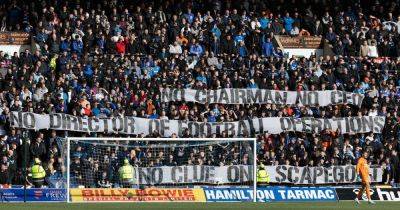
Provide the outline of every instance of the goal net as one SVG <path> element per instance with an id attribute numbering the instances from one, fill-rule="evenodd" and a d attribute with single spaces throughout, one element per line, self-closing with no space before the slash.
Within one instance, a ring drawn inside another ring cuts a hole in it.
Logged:
<path id="1" fill-rule="evenodd" d="M 241 201 L 255 201 L 256 151 L 256 140 L 252 138 L 229 138 L 225 139 L 189 138 L 101 138 L 67 138 L 67 170 L 68 202 L 99 202 L 176 201 L 205 201 L 205 196 L 215 196 L 206 193 L 214 193 L 206 189 L 225 188 L 230 189 L 247 188 L 250 195 Z M 237 196 L 233 192 L 231 196 Z"/>

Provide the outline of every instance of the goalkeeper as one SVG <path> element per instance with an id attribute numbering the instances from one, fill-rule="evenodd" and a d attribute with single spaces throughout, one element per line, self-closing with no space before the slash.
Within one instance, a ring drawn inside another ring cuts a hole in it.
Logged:
<path id="1" fill-rule="evenodd" d="M 359 158 L 356 166 L 356 170 L 358 177 L 359 180 L 361 176 L 362 187 L 359 191 L 355 201 L 358 205 L 360 203 L 359 200 L 362 199 L 363 192 L 365 191 L 368 199 L 368 201 L 370 204 L 374 204 L 374 201 L 371 200 L 370 187 L 370 183 L 369 170 L 368 161 L 367 159 L 369 155 L 368 151 L 364 151 L 362 157 Z"/>
<path id="2" fill-rule="evenodd" d="M 135 171 L 134 167 L 130 164 L 128 159 L 124 159 L 124 165 L 119 168 L 119 176 L 121 183 L 121 185 L 125 188 L 130 188 L 135 184 L 135 180 L 134 175 L 135 177 Z"/>

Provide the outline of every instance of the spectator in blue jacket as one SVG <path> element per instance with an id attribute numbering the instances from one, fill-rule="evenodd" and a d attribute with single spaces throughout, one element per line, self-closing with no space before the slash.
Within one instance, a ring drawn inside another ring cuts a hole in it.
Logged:
<path id="1" fill-rule="evenodd" d="M 189 8 L 186 14 L 184 14 L 185 19 L 191 24 L 193 23 L 194 17 L 195 17 L 190 8 Z"/>
<path id="2" fill-rule="evenodd" d="M 240 57 L 246 57 L 248 53 L 248 51 L 245 45 L 244 41 L 241 41 L 238 48 L 238 53 Z"/>
<path id="3" fill-rule="evenodd" d="M 254 79 L 251 79 L 248 85 L 248 88 L 253 89 L 257 89 L 258 87 L 259 86 L 255 83 Z"/>
<path id="4" fill-rule="evenodd" d="M 149 119 L 158 119 L 159 117 L 159 116 L 156 109 L 154 109 L 151 115 L 148 116 Z"/>
<path id="5" fill-rule="evenodd" d="M 218 27 L 217 24 L 214 24 L 214 26 L 211 30 L 212 33 L 219 39 L 221 35 L 221 31 Z"/>
<path id="6" fill-rule="evenodd" d="M 334 32 L 332 27 L 329 27 L 325 37 L 328 41 L 333 42 L 336 40 L 336 36 L 337 36 L 335 32 Z"/>
<path id="7" fill-rule="evenodd" d="M 285 30 L 289 33 L 291 32 L 289 31 L 291 31 L 293 27 L 294 19 L 291 17 L 290 17 L 289 13 L 286 13 L 286 16 L 283 18 Z"/>
<path id="8" fill-rule="evenodd" d="M 61 52 L 65 52 L 70 50 L 70 48 L 71 42 L 70 44 L 70 39 L 69 37 L 67 38 L 61 37 L 60 50 Z"/>
<path id="9" fill-rule="evenodd" d="M 260 24 L 260 28 L 263 29 L 267 28 L 268 24 L 269 23 L 271 22 L 269 18 L 265 15 L 265 12 L 262 12 L 262 16 L 259 20 Z"/>
<path id="10" fill-rule="evenodd" d="M 91 65 L 89 63 L 88 65 L 84 65 L 84 75 L 89 78 L 91 78 L 93 75 L 93 70 Z"/>
<path id="11" fill-rule="evenodd" d="M 71 48 L 72 52 L 76 52 L 79 56 L 80 55 L 82 54 L 83 47 L 83 43 L 80 37 L 78 37 L 78 34 L 72 42 L 72 44 Z"/>
<path id="12" fill-rule="evenodd" d="M 106 44 L 106 40 L 104 35 L 102 35 L 97 41 L 97 45 L 100 49 L 101 50 L 104 52 L 105 52 Z"/>
<path id="13" fill-rule="evenodd" d="M 262 48 L 262 55 L 267 57 L 272 56 L 273 56 L 274 51 L 274 47 L 272 43 L 270 38 L 266 38 L 268 39 L 264 42 L 263 41 Z"/>
<path id="14" fill-rule="evenodd" d="M 244 30 L 242 30 L 239 34 L 235 36 L 234 41 L 236 46 L 238 46 L 240 42 L 245 41 L 246 34 Z"/>
<path id="15" fill-rule="evenodd" d="M 190 47 L 190 54 L 192 54 L 198 56 L 202 55 L 203 53 L 203 49 L 201 45 L 197 42 L 196 41 L 194 38 L 192 41 L 192 45 Z"/>
<path id="16" fill-rule="evenodd" d="M 35 38 L 36 42 L 40 44 L 44 44 L 47 40 L 48 39 L 48 35 L 46 33 L 44 28 L 41 28 L 39 32 L 37 34 Z"/>

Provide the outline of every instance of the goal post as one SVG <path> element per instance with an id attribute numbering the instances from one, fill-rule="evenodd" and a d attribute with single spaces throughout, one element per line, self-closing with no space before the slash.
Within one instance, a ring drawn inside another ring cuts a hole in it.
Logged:
<path id="1" fill-rule="evenodd" d="M 165 201 L 198 202 L 206 201 L 209 196 L 214 196 L 215 189 L 232 189 L 231 197 L 239 196 L 238 201 L 256 202 L 257 186 L 256 180 L 257 164 L 257 148 L 256 138 L 152 138 L 68 137 L 66 142 L 67 176 L 67 202 L 142 202 L 152 201 L 161 202 Z M 235 191 L 246 190 L 250 196 L 235 195 Z"/>

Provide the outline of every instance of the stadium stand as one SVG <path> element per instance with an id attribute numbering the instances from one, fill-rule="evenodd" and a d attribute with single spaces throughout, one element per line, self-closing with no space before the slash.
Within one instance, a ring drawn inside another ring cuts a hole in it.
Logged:
<path id="1" fill-rule="evenodd" d="M 108 136 L 101 133 L 84 133 L 48 130 L 26 130 L 10 127 L 9 116 L 10 111 L 34 112 L 39 114 L 62 113 L 85 117 L 133 116 L 142 118 L 186 120 L 202 122 L 227 122 L 260 117 L 311 117 L 324 118 L 358 116 L 386 116 L 386 122 L 382 133 L 343 134 L 338 130 L 325 130 L 320 133 L 286 132 L 280 134 L 258 133 L 258 158 L 264 165 L 323 166 L 354 164 L 364 150 L 371 150 L 370 162 L 384 167 L 383 184 L 400 183 L 399 151 L 400 128 L 399 124 L 400 76 L 400 14 L 399 1 L 389 0 L 330 1 L 316 0 L 269 1 L 255 0 L 244 0 L 240 5 L 230 0 L 209 0 L 127 1 L 122 0 L 48 1 L 4 0 L 0 7 L 1 31 L 22 31 L 31 35 L 33 49 L 9 55 L 0 49 L 0 185 L 20 185 L 24 183 L 22 171 L 22 139 L 28 134 L 30 168 L 37 157 L 41 161 L 46 171 L 46 185 L 50 185 L 65 172 L 64 161 L 61 155 L 62 138 L 68 136 Z M 361 107 L 350 105 L 307 106 L 266 104 L 202 104 L 183 101 L 164 103 L 160 100 L 159 87 L 203 89 L 236 88 L 252 88 L 299 91 L 306 90 L 341 90 L 362 94 L 366 97 Z M 303 30 L 327 40 L 335 56 L 289 57 L 273 43 L 275 35 L 297 36 Z M 93 169 L 100 182 L 103 175 L 94 161 L 84 164 L 82 158 L 88 158 L 88 151 L 78 146 L 74 153 L 77 162 L 73 164 L 73 170 L 82 173 L 83 168 Z M 201 156 L 200 151 L 180 151 L 189 159 L 190 155 Z M 131 137 L 161 137 L 160 133 L 155 132 L 150 135 L 131 135 Z M 187 131 L 172 136 L 191 137 Z M 149 162 L 146 155 L 135 157 L 144 162 Z M 225 133 L 206 137 L 230 137 Z M 204 156 L 203 162 L 215 161 Z M 121 162 L 124 157 L 117 156 Z"/>

